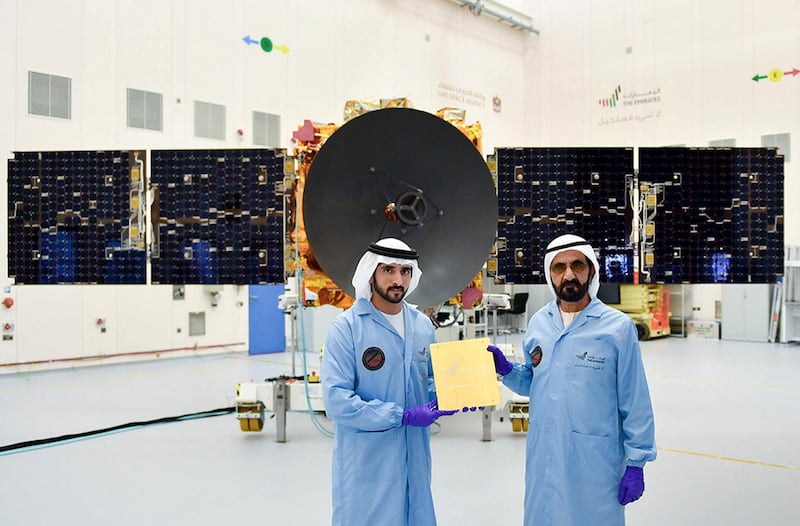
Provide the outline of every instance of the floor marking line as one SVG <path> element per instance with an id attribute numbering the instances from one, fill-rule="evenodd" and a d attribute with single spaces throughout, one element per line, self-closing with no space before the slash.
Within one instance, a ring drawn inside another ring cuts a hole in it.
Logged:
<path id="1" fill-rule="evenodd" d="M 796 466 L 785 465 L 761 462 L 759 461 L 722 456 L 690 451 L 662 447 L 658 447 L 658 451 L 663 451 L 709 458 L 757 465 L 767 467 L 771 467 L 796 471 L 800 471 L 800 467 Z"/>

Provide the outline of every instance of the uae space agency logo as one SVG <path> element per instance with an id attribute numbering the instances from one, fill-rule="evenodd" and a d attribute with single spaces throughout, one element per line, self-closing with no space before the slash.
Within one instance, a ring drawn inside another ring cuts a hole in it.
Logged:
<path id="1" fill-rule="evenodd" d="M 500 113 L 502 108 L 502 102 L 500 97 L 496 95 L 495 95 L 492 100 L 492 108 L 495 113 Z"/>
<path id="2" fill-rule="evenodd" d="M 605 365 L 606 361 L 606 357 L 600 356 L 592 355 L 585 351 L 584 353 L 575 355 L 575 358 L 580 362 L 588 362 L 594 364 L 601 365 L 599 366 Z"/>
<path id="3" fill-rule="evenodd" d="M 598 104 L 603 107 L 611 108 L 616 107 L 618 101 L 621 93 L 621 87 L 619 84 L 611 93 L 608 97 L 604 98 L 598 99 Z"/>
<path id="4" fill-rule="evenodd" d="M 637 92 L 639 91 L 622 91 L 621 85 L 617 85 L 610 93 L 607 97 L 598 99 L 598 105 L 604 108 L 633 107 L 643 105 L 661 103 L 661 92 L 660 88 L 651 89 L 647 91 Z"/>
<path id="5" fill-rule="evenodd" d="M 660 87 L 643 91 L 623 91 L 621 85 L 617 85 L 597 101 L 601 113 L 599 126 L 629 122 L 639 122 L 660 117 L 661 109 L 661 92 Z"/>

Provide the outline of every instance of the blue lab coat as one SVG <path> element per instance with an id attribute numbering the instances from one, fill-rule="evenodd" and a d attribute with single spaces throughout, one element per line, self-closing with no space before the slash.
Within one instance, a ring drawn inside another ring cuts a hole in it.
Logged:
<path id="1" fill-rule="evenodd" d="M 429 401 L 434 388 L 429 346 L 434 341 L 434 328 L 427 316 L 404 303 L 403 312 L 405 336 L 401 337 L 385 317 L 367 299 L 360 299 L 335 320 L 326 338 L 321 369 L 324 402 L 328 417 L 333 420 L 335 432 L 332 473 L 333 525 L 423 526 L 436 524 L 431 489 L 431 459 L 429 427 L 402 426 L 403 410 Z"/>
<path id="2" fill-rule="evenodd" d="M 530 401 L 526 453 L 525 526 L 624 526 L 624 507 L 618 503 L 619 482 L 627 465 L 642 466 L 656 457 L 653 413 L 635 327 L 629 316 L 605 305 L 595 297 L 565 330 L 556 301 L 551 302 L 534 315 L 523 338 L 525 364 L 515 364 L 514 369 L 502 379 L 504 384 L 517 393 L 529 396 Z M 532 354 L 538 354 L 541 350 L 541 361 L 533 368 Z"/>

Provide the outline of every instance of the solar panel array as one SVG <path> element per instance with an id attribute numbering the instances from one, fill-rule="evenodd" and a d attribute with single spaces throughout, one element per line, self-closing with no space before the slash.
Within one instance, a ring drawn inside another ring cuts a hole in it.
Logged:
<path id="1" fill-rule="evenodd" d="M 151 150 L 150 177 L 145 173 L 146 155 L 145 151 L 108 151 L 16 152 L 8 164 L 9 274 L 20 284 L 77 283 L 146 283 L 148 252 L 151 264 L 151 283 L 172 284 L 235 284 L 284 283 L 284 191 L 284 151 L 265 149 L 220 150 Z M 148 184 L 154 201 L 147 207 L 145 191 Z"/>
<path id="2" fill-rule="evenodd" d="M 638 168 L 635 172 L 633 148 L 497 148 L 495 153 L 499 206 L 497 257 L 489 266 L 490 274 L 502 282 L 525 284 L 546 283 L 542 268 L 545 246 L 560 234 L 575 233 L 587 238 L 599 253 L 602 281 L 633 283 L 634 249 L 631 239 L 633 212 L 630 189 L 658 188 L 648 243 L 649 258 L 641 261 L 639 268 L 648 272 L 647 280 L 660 283 L 772 283 L 783 271 L 783 157 L 773 148 L 638 148 Z"/>

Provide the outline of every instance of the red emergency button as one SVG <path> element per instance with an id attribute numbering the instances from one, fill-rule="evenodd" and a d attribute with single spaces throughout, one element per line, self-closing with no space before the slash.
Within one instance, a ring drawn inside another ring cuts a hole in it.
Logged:
<path id="1" fill-rule="evenodd" d="M 7 297 L 2 301 L 3 305 L 7 308 L 11 308 L 13 306 L 14 302 L 13 298 L 9 297 Z"/>

